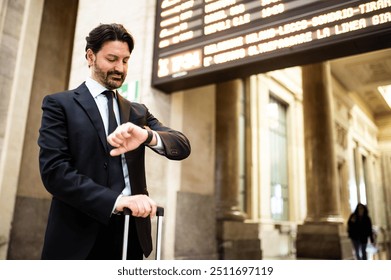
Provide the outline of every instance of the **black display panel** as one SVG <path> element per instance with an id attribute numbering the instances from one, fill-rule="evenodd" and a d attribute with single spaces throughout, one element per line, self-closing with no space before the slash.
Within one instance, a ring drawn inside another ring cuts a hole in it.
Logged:
<path id="1" fill-rule="evenodd" d="M 152 86 L 167 92 L 199 86 L 292 66 L 318 62 L 334 58 L 391 47 L 391 0 L 366 1 L 354 0 L 209 0 L 157 0 Z"/>

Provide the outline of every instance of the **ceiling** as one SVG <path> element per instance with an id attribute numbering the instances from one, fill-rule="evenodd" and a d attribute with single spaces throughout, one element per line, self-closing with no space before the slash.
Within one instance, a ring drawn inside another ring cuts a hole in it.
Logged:
<path id="1" fill-rule="evenodd" d="M 357 93 L 371 109 L 375 116 L 378 115 L 391 114 L 391 109 L 388 105 L 383 97 L 378 90 L 377 87 L 391 84 L 391 48 L 379 51 L 337 59 L 330 62 L 333 75 L 348 91 Z"/>

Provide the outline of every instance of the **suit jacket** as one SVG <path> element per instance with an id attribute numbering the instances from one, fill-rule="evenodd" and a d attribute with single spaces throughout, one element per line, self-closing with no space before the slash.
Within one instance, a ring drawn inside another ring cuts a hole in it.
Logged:
<path id="1" fill-rule="evenodd" d="M 103 121 L 93 98 L 84 82 L 76 89 L 45 96 L 42 105 L 42 120 L 38 142 L 40 149 L 39 159 L 41 176 L 45 188 L 52 194 L 52 198 L 42 255 L 43 259 L 85 259 L 93 245 L 100 227 L 108 224 L 114 205 L 119 193 L 108 188 L 108 162 L 109 154 Z M 188 139 L 181 133 L 164 126 L 149 112 L 146 106 L 136 103 L 131 103 L 119 95 L 118 100 L 121 116 L 121 123 L 129 121 L 140 126 L 148 126 L 159 134 L 164 148 L 164 154 L 168 159 L 179 160 L 186 158 L 190 153 L 190 145 Z M 145 145 L 125 154 L 130 177 L 132 194 L 148 194 L 145 173 Z M 149 255 L 152 249 L 150 218 L 136 218 L 136 225 L 140 243 L 145 256 Z"/>

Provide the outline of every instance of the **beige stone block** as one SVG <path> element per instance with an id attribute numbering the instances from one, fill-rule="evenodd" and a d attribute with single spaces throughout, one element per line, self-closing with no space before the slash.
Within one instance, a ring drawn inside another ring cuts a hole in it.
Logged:
<path id="1" fill-rule="evenodd" d="M 218 238 L 220 238 L 224 240 L 238 240 L 253 239 L 257 239 L 258 237 L 258 224 L 240 222 L 232 221 L 224 221 L 219 223 L 222 223 L 218 232 Z"/>

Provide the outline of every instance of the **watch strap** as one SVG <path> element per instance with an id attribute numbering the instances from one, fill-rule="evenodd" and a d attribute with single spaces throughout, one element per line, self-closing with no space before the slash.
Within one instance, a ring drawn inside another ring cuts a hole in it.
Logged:
<path id="1" fill-rule="evenodd" d="M 147 130 L 148 135 L 146 139 L 143 143 L 145 145 L 151 144 L 149 143 L 152 141 L 153 137 L 153 132 L 151 130 Z"/>

